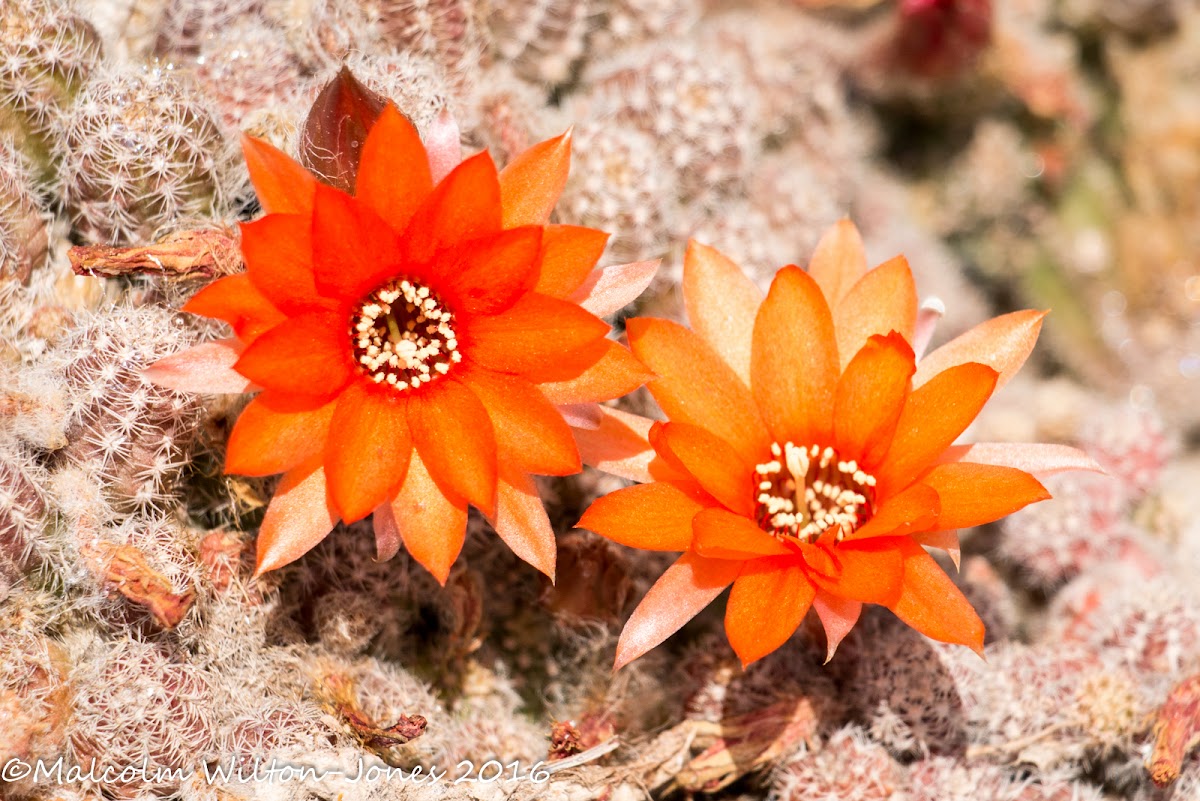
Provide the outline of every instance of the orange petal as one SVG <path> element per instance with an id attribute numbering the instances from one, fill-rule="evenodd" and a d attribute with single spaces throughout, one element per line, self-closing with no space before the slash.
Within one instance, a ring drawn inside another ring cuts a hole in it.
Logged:
<path id="1" fill-rule="evenodd" d="M 763 299 L 763 293 L 734 262 L 713 248 L 690 239 L 684 258 L 682 288 L 686 312 L 691 327 L 734 371 L 746 384 L 750 384 L 751 343 L 755 318 Z"/>
<path id="2" fill-rule="evenodd" d="M 312 223 L 312 260 L 317 290 L 324 296 L 343 301 L 355 301 L 390 278 L 403 271 L 399 243 L 396 233 L 372 210 L 345 193 L 322 184 L 316 190 Z"/>
<path id="3" fill-rule="evenodd" d="M 540 384 L 539 388 L 548 400 L 555 405 L 586 404 L 618 398 L 630 393 L 654 377 L 652 373 L 634 357 L 630 351 L 616 342 L 606 339 L 603 351 L 598 358 L 576 377 L 560 381 Z"/>
<path id="4" fill-rule="evenodd" d="M 746 563 L 733 585 L 726 608 L 725 629 L 730 643 L 744 667 L 774 651 L 786 642 L 800 625 L 812 604 L 816 591 L 797 560 L 793 558 L 765 558 Z"/>
<path id="5" fill-rule="evenodd" d="M 871 270 L 858 281 L 835 308 L 834 319 L 841 364 L 843 369 L 873 335 L 883 336 L 897 331 L 907 343 L 913 342 L 918 302 L 916 288 L 910 267 L 904 256 L 899 256 Z"/>
<path id="6" fill-rule="evenodd" d="M 909 392 L 910 380 L 915 370 L 913 352 L 900 333 L 892 333 L 885 337 L 873 335 L 848 364 L 837 385 L 833 418 L 836 449 L 843 459 L 855 459 L 868 472 L 881 461 L 889 446 L 898 420 Z"/>
<path id="7" fill-rule="evenodd" d="M 355 196 L 371 208 L 396 231 L 403 231 L 416 209 L 432 190 L 433 184 L 427 155 L 416 130 L 410 121 L 398 112 L 394 104 L 388 103 L 370 130 L 362 148 L 355 190 Z"/>
<path id="8" fill-rule="evenodd" d="M 556 539 L 544 506 L 533 480 L 527 476 L 519 475 L 499 479 L 497 491 L 497 510 L 494 527 L 498 535 L 518 557 L 544 574 L 553 582 L 555 578 L 556 558 Z"/>
<path id="9" fill-rule="evenodd" d="M 413 440 L 424 464 L 435 481 L 444 489 L 465 499 L 489 517 L 495 516 L 496 507 L 497 449 L 492 424 L 485 406 L 468 387 L 450 377 L 435 380 L 413 393 L 408 405 L 408 418 Z"/>
<path id="10" fill-rule="evenodd" d="M 913 385 L 919 387 L 951 367 L 972 362 L 988 365 L 999 373 L 998 388 L 1007 383 L 1026 361 L 1036 342 L 1046 312 L 1027 310 L 1010 313 L 988 320 L 938 348 L 920 361 Z"/>
<path id="11" fill-rule="evenodd" d="M 903 560 L 898 545 L 901 541 L 908 542 L 907 538 L 874 538 L 851 542 L 844 542 L 831 548 L 821 545 L 813 547 L 830 555 L 838 566 L 837 576 L 822 575 L 823 566 L 809 573 L 811 579 L 818 587 L 835 596 L 864 603 L 871 603 L 887 605 L 895 601 L 900 592 L 903 575 Z"/>
<path id="12" fill-rule="evenodd" d="M 646 385 L 667 416 L 673 421 L 700 426 L 729 443 L 749 464 L 756 464 L 769 450 L 770 436 L 749 389 L 729 366 L 696 334 L 674 322 L 650 318 L 637 318 L 626 321 L 627 332 L 633 354 L 659 377 Z"/>
<path id="13" fill-rule="evenodd" d="M 298 163 L 264 140 L 242 135 L 241 144 L 251 180 L 262 207 L 266 213 L 295 214 L 307 216 L 311 214 L 316 181 L 314 177 Z"/>
<path id="14" fill-rule="evenodd" d="M 250 280 L 263 296 L 279 309 L 290 316 L 330 307 L 331 303 L 317 294 L 312 263 L 312 222 L 309 216 L 272 214 L 250 223 L 241 223 L 241 248 Z"/>
<path id="15" fill-rule="evenodd" d="M 425 568 L 444 586 L 451 568 L 461 551 L 465 538 L 467 519 L 466 502 L 447 492 L 434 480 L 418 452 L 413 454 L 403 484 L 391 504 L 392 517 L 406 548 L 412 557 Z"/>
<path id="16" fill-rule="evenodd" d="M 596 349 L 585 354 L 571 354 L 601 341 L 609 331 L 609 325 L 572 303 L 535 293 L 528 293 L 502 314 L 474 319 L 461 327 L 460 341 L 465 355 L 482 366 L 500 372 L 523 374 L 539 380 L 557 380 L 576 377 L 587 365 L 592 363 L 606 346 L 597 344 Z"/>
<path id="17" fill-rule="evenodd" d="M 431 262 L 437 252 L 461 242 L 479 238 L 501 230 L 500 190 L 494 165 L 489 154 L 484 151 L 462 162 L 438 185 L 412 217 L 403 237 L 406 250 L 405 262 L 422 264 Z"/>
<path id="18" fill-rule="evenodd" d="M 564 134 L 537 144 L 520 154 L 504 168 L 499 177 L 500 193 L 503 205 L 503 222 L 505 229 L 525 225 L 545 225 L 566 184 L 570 164 L 571 134 L 569 130 Z"/>
<path id="19" fill-rule="evenodd" d="M 233 328 L 238 337 L 248 344 L 261 335 L 286 319 L 285 315 L 268 300 L 254 285 L 247 273 L 240 273 L 217 280 L 202 289 L 181 307 L 182 311 L 225 321 Z"/>
<path id="20" fill-rule="evenodd" d="M 898 489 L 910 483 L 945 451 L 975 418 L 991 395 L 996 384 L 997 374 L 992 368 L 979 364 L 970 363 L 950 368 L 910 394 L 897 424 L 891 445 L 883 462 L 875 472 L 878 497 L 886 499 Z"/>
<path id="21" fill-rule="evenodd" d="M 541 267 L 536 292 L 565 299 L 574 293 L 586 280 L 602 255 L 610 234 L 595 229 L 566 225 L 547 225 L 543 231 Z"/>
<path id="22" fill-rule="evenodd" d="M 479 369 L 464 371 L 461 379 L 482 402 L 490 417 L 501 462 L 512 465 L 518 472 L 542 475 L 570 475 L 580 472 L 582 466 L 573 434 L 560 413 L 535 386 L 521 378 Z"/>
<path id="23" fill-rule="evenodd" d="M 650 284 L 662 260 L 651 260 L 604 267 L 593 271 L 585 281 L 571 296 L 571 300 L 598 317 L 610 317 L 637 299 Z"/>
<path id="24" fill-rule="evenodd" d="M 861 236 L 855 225 L 849 219 L 843 219 L 827 230 L 819 242 L 808 265 L 808 272 L 819 286 L 830 308 L 836 307 L 867 270 L 866 254 Z"/>
<path id="25" fill-rule="evenodd" d="M 941 504 L 937 492 L 923 484 L 914 484 L 898 494 L 884 501 L 873 517 L 869 521 L 846 537 L 846 542 L 874 537 L 907 534 L 928 529 L 937 524 Z"/>
<path id="26" fill-rule="evenodd" d="M 827 642 L 826 664 L 833 658 L 840 643 L 853 628 L 861 615 L 862 603 L 857 601 L 837 597 L 823 591 L 818 591 L 812 604 L 822 624 Z"/>
<path id="27" fill-rule="evenodd" d="M 660 454 L 666 449 L 706 491 L 732 511 L 743 516 L 751 515 L 754 510 L 755 489 L 753 467 L 745 463 L 739 455 L 728 443 L 698 426 L 675 422 L 669 422 L 661 427 L 661 439 L 655 445 Z"/>
<path id="28" fill-rule="evenodd" d="M 951 446 L 936 459 L 938 463 L 968 462 L 1016 468 L 1040 478 L 1071 470 L 1082 470 L 1094 472 L 1104 472 L 1103 468 L 1093 459 L 1081 450 L 1064 445 L 1019 443 L 974 443 Z"/>
<path id="29" fill-rule="evenodd" d="M 337 394 L 354 375 L 356 368 L 350 359 L 350 344 L 345 319 L 326 313 L 312 313 L 291 318 L 265 333 L 248 346 L 235 365 L 235 369 L 260 386 L 314 398 L 330 398 Z"/>
<path id="30" fill-rule="evenodd" d="M 327 491 L 324 470 L 318 457 L 293 469 L 283 476 L 265 514 L 258 533 L 255 577 L 284 566 L 296 560 L 320 543 L 329 533 L 337 522 L 338 516 Z"/>
<path id="31" fill-rule="evenodd" d="M 718 508 L 709 508 L 697 513 L 692 525 L 693 533 L 691 549 L 698 554 L 707 558 L 731 560 L 746 560 L 769 556 L 787 556 L 796 557 L 796 552 L 765 532 L 749 518 Z"/>
<path id="32" fill-rule="evenodd" d="M 966 645 L 982 655 L 984 639 L 984 625 L 968 600 L 932 557 L 917 544 L 909 542 L 900 545 L 904 560 L 904 573 L 900 597 L 888 607 L 903 621 L 913 628 L 931 638 L 943 642 Z"/>
<path id="33" fill-rule="evenodd" d="M 207 394 L 236 394 L 256 390 L 256 385 L 233 368 L 244 348 L 244 344 L 235 338 L 204 343 L 161 359 L 143 369 L 142 374 L 145 379 L 159 386 L 179 391 Z"/>
<path id="34" fill-rule="evenodd" d="M 691 553 L 684 553 L 672 566 L 668 568 L 651 588 L 627 621 L 618 642 L 614 670 L 619 669 L 657 646 L 702 610 L 724 590 L 736 577 L 742 566 L 741 562 L 718 560 L 708 560 Z"/>
<path id="35" fill-rule="evenodd" d="M 263 476 L 286 471 L 322 453 L 335 407 L 333 402 L 316 405 L 312 403 L 300 403 L 274 392 L 264 392 L 254 398 L 240 414 L 228 440 L 225 461 L 225 472 L 253 476 Z"/>
<path id="36" fill-rule="evenodd" d="M 962 462 L 935 466 L 921 478 L 921 484 L 932 487 L 941 499 L 941 509 L 936 526 L 941 529 L 954 529 L 971 527 L 995 521 L 1028 505 L 1052 497 L 1046 488 L 1031 475 L 1015 468 Z"/>
<path id="37" fill-rule="evenodd" d="M 957 571 L 960 567 L 961 554 L 960 539 L 957 530 L 949 529 L 950 530 L 930 531 L 920 532 L 910 535 L 910 539 L 917 544 L 946 551 Z"/>
<path id="38" fill-rule="evenodd" d="M 670 483 L 656 482 L 619 489 L 593 501 L 578 523 L 578 527 L 590 530 L 615 542 L 639 549 L 657 551 L 688 551 L 693 539 L 693 518 L 705 508 L 699 501 Z"/>
<path id="39" fill-rule="evenodd" d="M 602 406 L 600 410 L 601 420 L 599 427 L 594 429 L 574 428 L 573 432 L 583 463 L 597 469 L 632 481 L 649 482 L 655 480 L 648 469 L 656 453 L 647 440 L 648 433 L 653 421 L 633 414 Z"/>
<path id="40" fill-rule="evenodd" d="M 839 369 L 838 355 L 832 316 L 816 282 L 799 268 L 790 265 L 778 271 L 756 318 L 752 341 L 751 384 L 758 406 L 777 442 L 790 441 L 802 446 L 828 441 Z"/>
<path id="41" fill-rule="evenodd" d="M 407 420 L 407 397 L 391 388 L 369 385 L 362 379 L 350 383 L 340 397 L 330 425 L 330 434 L 325 450 L 325 466 L 332 495 L 346 522 L 351 523 L 363 518 L 394 493 L 404 479 L 413 447 Z"/>
<path id="42" fill-rule="evenodd" d="M 542 228 L 527 226 L 494 234 L 464 244 L 456 255 L 442 258 L 451 265 L 446 272 L 449 279 L 448 290 L 453 308 L 467 313 L 496 314 L 510 307 L 523 295 L 533 289 L 538 277 L 538 255 L 541 249 Z"/>

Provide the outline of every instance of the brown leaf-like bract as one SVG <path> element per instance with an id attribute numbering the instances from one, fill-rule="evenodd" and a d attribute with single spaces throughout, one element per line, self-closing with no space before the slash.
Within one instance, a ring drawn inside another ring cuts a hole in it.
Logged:
<path id="1" fill-rule="evenodd" d="M 1183 761 L 1191 749 L 1200 743 L 1200 675 L 1194 675 L 1176 685 L 1156 715 L 1153 729 L 1155 742 L 1148 766 L 1152 781 L 1160 787 L 1168 785 L 1179 777 Z"/>
<path id="2" fill-rule="evenodd" d="M 369 89 L 354 77 L 344 65 L 337 75 L 321 90 L 309 111 L 303 130 L 299 157 L 302 164 L 326 184 L 353 194 L 363 146 L 369 131 L 387 104 L 387 100 Z"/>

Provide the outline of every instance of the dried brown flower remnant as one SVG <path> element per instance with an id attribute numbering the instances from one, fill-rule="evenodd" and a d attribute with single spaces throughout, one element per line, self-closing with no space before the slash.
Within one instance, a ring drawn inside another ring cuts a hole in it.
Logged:
<path id="1" fill-rule="evenodd" d="M 581 743 L 581 736 L 573 721 L 561 721 L 554 723 L 551 732 L 548 759 L 552 761 L 566 758 L 579 753 L 583 750 Z"/>
<path id="2" fill-rule="evenodd" d="M 386 726 L 377 725 L 361 708 L 354 688 L 349 678 L 339 673 L 328 673 L 321 680 L 322 690 L 335 714 L 350 727 L 353 734 L 367 748 L 378 751 L 407 743 L 423 734 L 427 725 L 427 719 L 420 715 L 403 715 L 393 724 Z"/>
<path id="3" fill-rule="evenodd" d="M 80 550 L 94 572 L 101 576 L 130 601 L 144 607 L 163 628 L 172 629 L 182 621 L 195 600 L 195 591 L 190 588 L 181 593 L 176 593 L 168 580 L 149 565 L 144 554 L 133 545 L 120 545 L 105 541 L 85 544 Z"/>
<path id="4" fill-rule="evenodd" d="M 1153 750 L 1147 766 L 1152 780 L 1158 786 L 1167 786 L 1179 777 L 1183 761 L 1191 749 L 1200 743 L 1200 673 L 1182 681 L 1173 690 L 1157 713 L 1153 729 L 1155 741 Z"/>
<path id="5" fill-rule="evenodd" d="M 179 231 L 169 235 L 150 245 L 138 247 L 115 247 L 100 245 L 74 246 L 68 253 L 72 268 L 77 275 L 113 277 L 138 273 L 160 274 L 173 278 L 215 277 L 233 274 L 241 269 L 242 264 L 237 235 L 230 229 L 222 227 Z"/>

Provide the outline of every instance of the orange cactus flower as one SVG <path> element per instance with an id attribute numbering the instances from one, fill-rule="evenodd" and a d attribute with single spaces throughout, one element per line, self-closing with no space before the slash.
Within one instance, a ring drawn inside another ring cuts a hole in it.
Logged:
<path id="1" fill-rule="evenodd" d="M 547 223 L 568 174 L 570 133 L 536 145 L 499 172 L 486 152 L 459 162 L 457 130 L 445 115 L 425 146 L 408 120 L 388 104 L 364 141 L 353 195 L 325 184 L 275 148 L 247 136 L 243 143 L 249 172 L 267 216 L 241 227 L 246 272 L 219 280 L 195 295 L 183 309 L 230 323 L 237 337 L 201 345 L 151 366 L 149 376 L 163 385 L 196 391 L 261 391 L 240 416 L 228 442 L 225 471 L 249 475 L 284 474 L 258 534 L 257 573 L 278 568 L 311 550 L 341 520 L 351 523 L 372 514 L 380 559 L 394 556 L 400 543 L 443 584 L 463 545 L 469 504 L 479 509 L 518 556 L 553 578 L 556 543 L 530 474 L 567 475 L 581 470 L 581 457 L 569 422 L 598 426 L 596 402 L 620 396 L 639 386 L 649 375 L 626 349 L 606 337 L 611 328 L 601 319 L 642 291 L 656 265 L 649 263 L 594 270 L 608 235 L 591 229 Z"/>
<path id="2" fill-rule="evenodd" d="M 692 242 L 685 257 L 683 288 L 691 330 L 664 319 L 632 319 L 626 324 L 633 353 L 658 375 L 647 385 L 669 422 L 621 421 L 629 429 L 645 431 L 651 448 L 605 465 L 610 471 L 650 482 L 613 492 L 592 504 L 579 525 L 630 547 L 684 553 L 652 587 L 628 622 L 618 643 L 617 668 L 655 647 L 731 585 L 725 620 L 726 635 L 744 665 L 759 659 L 785 643 L 812 607 L 825 627 L 830 655 L 858 619 L 863 604 L 881 604 L 928 637 L 981 650 L 985 628 L 971 605 L 923 546 L 957 550 L 956 529 L 986 523 L 1050 496 L 1032 473 L 1096 467 L 1083 453 L 1060 446 L 953 445 L 995 390 L 1019 368 L 1034 345 L 1043 313 L 1020 312 L 991 320 L 918 361 L 914 347 L 928 341 L 927 315 L 920 314 L 912 273 L 902 257 L 868 271 L 859 234 L 844 221 L 822 239 L 807 272 L 793 265 L 779 270 L 765 298 L 736 265 L 711 248 Z"/>

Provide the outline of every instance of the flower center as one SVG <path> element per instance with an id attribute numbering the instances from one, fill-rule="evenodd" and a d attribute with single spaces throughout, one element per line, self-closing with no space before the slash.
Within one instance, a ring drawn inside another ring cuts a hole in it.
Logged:
<path id="1" fill-rule="evenodd" d="M 406 279 L 396 279 L 375 290 L 363 300 L 351 317 L 350 328 L 355 360 L 363 371 L 377 383 L 387 383 L 401 390 L 415 389 L 450 370 L 451 366 L 462 360 L 453 325 L 454 317 L 437 294 L 426 287 Z"/>
<path id="2" fill-rule="evenodd" d="M 781 447 L 777 442 L 771 445 L 773 460 L 756 466 L 757 493 L 755 517 L 760 527 L 774 536 L 811 543 L 833 528 L 838 542 L 870 518 L 874 512 L 875 478 L 861 470 L 855 461 L 841 461 L 835 450 L 814 445 L 804 449 L 788 442 Z"/>

